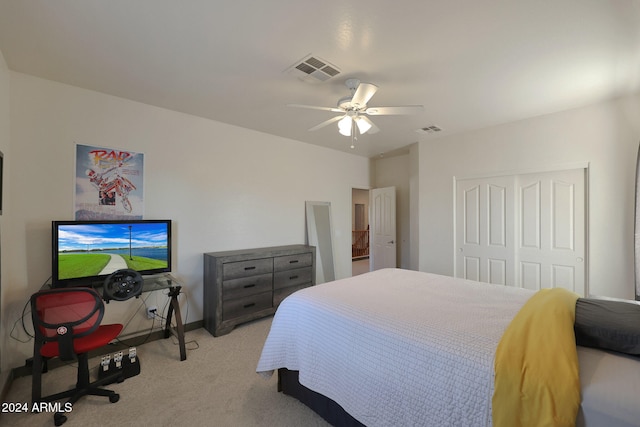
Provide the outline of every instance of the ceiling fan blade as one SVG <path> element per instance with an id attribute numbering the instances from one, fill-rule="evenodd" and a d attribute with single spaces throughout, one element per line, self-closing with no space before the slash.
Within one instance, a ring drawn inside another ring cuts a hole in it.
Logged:
<path id="1" fill-rule="evenodd" d="M 352 98 L 351 103 L 358 106 L 363 107 L 365 106 L 378 89 L 378 86 L 368 83 L 360 83 Z"/>
<path id="2" fill-rule="evenodd" d="M 295 104 L 287 104 L 288 107 L 302 108 L 319 110 L 326 111 L 343 113 L 344 111 L 338 108 L 332 107 L 313 106 L 309 105 Z"/>
<path id="3" fill-rule="evenodd" d="M 412 105 L 408 106 L 398 106 L 376 107 L 372 107 L 365 109 L 364 113 L 368 115 L 405 115 L 416 114 L 424 111 L 424 106 L 420 105 Z"/>
<path id="4" fill-rule="evenodd" d="M 343 118 L 345 116 L 336 116 L 323 122 L 307 130 L 309 131 L 313 131 L 317 130 L 321 128 L 337 121 Z"/>

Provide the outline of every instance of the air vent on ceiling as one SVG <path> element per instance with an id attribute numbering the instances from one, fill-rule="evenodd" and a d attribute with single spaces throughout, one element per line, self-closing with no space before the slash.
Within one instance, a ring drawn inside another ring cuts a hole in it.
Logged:
<path id="1" fill-rule="evenodd" d="M 322 82 L 334 77 L 340 73 L 340 70 L 335 66 L 327 61 L 316 56 L 309 55 L 295 63 L 285 71 L 295 75 L 305 81 L 314 82 Z"/>
<path id="2" fill-rule="evenodd" d="M 431 126 L 424 127 L 417 130 L 415 131 L 419 133 L 429 134 L 436 133 L 441 131 L 443 130 L 439 127 L 435 125 L 429 125 Z"/>

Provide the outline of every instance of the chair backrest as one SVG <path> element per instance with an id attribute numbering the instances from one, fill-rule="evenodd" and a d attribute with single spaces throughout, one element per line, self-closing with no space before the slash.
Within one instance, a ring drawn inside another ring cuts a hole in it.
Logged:
<path id="1" fill-rule="evenodd" d="M 48 342 L 57 341 L 58 345 L 59 355 L 62 360 L 73 360 L 75 356 L 73 344 L 73 340 L 93 333 L 100 326 L 104 313 L 104 304 L 99 294 L 91 288 L 58 288 L 60 289 L 43 290 L 31 296 L 31 307 L 32 317 L 37 343 L 43 344 Z"/>

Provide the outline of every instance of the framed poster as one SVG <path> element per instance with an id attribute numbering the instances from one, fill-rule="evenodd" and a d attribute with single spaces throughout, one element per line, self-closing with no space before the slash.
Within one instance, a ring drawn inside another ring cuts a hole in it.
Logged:
<path id="1" fill-rule="evenodd" d="M 143 219 L 143 188 L 144 154 L 122 150 L 76 144 L 75 203 L 74 201 L 75 220 L 106 220 L 129 219 Z"/>

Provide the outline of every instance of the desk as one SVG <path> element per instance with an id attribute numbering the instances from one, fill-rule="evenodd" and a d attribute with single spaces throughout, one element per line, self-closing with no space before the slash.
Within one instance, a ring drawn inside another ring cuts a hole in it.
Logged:
<path id="1" fill-rule="evenodd" d="M 168 273 L 154 276 L 143 276 L 144 282 L 142 292 L 149 292 L 168 289 L 168 295 L 170 299 L 170 303 L 167 314 L 164 330 L 164 339 L 169 338 L 172 332 L 171 321 L 175 311 L 176 320 L 176 335 L 178 339 L 180 351 L 180 361 L 186 360 L 186 350 L 184 336 L 184 327 L 180 310 L 178 299 L 182 287 L 173 276 Z"/>
<path id="2" fill-rule="evenodd" d="M 172 332 L 171 323 L 172 318 L 175 312 L 176 322 L 175 333 L 179 342 L 180 354 L 180 361 L 186 360 L 186 349 L 184 337 L 184 327 L 180 310 L 178 299 L 182 287 L 176 279 L 169 273 L 158 274 L 160 275 L 147 276 L 143 276 L 143 282 L 142 293 L 163 290 L 168 290 L 168 295 L 170 299 L 170 304 L 168 310 L 164 328 L 164 339 L 169 338 Z M 100 284 L 87 284 L 91 287 L 95 288 L 102 285 L 102 281 Z"/>

